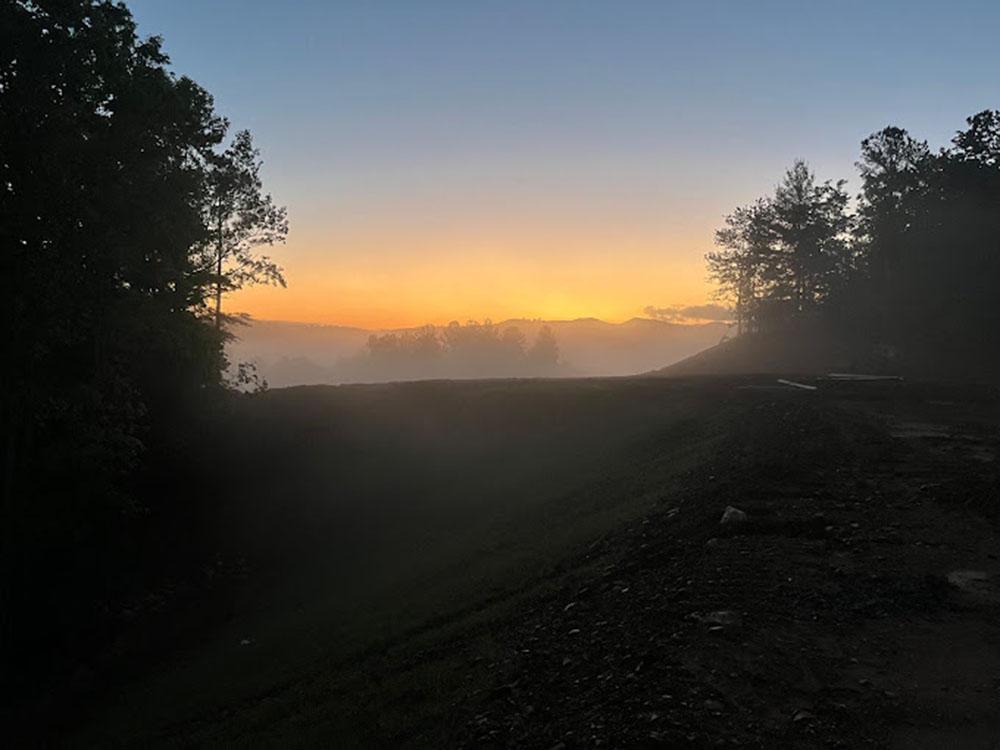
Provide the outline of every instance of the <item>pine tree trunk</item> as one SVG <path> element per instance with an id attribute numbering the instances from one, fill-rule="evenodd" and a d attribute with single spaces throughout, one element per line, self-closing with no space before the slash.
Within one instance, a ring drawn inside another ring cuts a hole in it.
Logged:
<path id="1" fill-rule="evenodd" d="M 222 289 L 223 251 L 223 235 L 221 218 L 220 218 L 218 231 L 217 248 L 217 270 L 215 304 L 215 325 L 217 330 L 221 330 L 221 311 Z"/>

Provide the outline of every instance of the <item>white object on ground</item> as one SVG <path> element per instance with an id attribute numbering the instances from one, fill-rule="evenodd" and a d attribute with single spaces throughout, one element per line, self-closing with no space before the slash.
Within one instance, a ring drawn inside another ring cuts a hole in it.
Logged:
<path id="1" fill-rule="evenodd" d="M 805 390 L 813 391 L 817 390 L 817 386 L 809 385 L 785 379 L 778 378 L 777 382 L 783 385 L 789 386 Z"/>

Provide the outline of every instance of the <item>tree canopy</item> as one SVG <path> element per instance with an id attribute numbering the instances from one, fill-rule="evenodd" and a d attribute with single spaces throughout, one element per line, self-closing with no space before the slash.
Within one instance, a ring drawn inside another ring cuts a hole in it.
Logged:
<path id="1" fill-rule="evenodd" d="M 260 172 L 263 162 L 248 130 L 237 132 L 231 145 L 220 154 L 212 154 L 208 161 L 209 171 L 205 221 L 210 236 L 201 250 L 203 268 L 211 268 L 214 299 L 214 317 L 216 329 L 221 329 L 223 324 L 222 295 L 247 285 L 264 283 L 285 286 L 285 281 L 281 268 L 268 257 L 254 253 L 255 247 L 283 242 L 289 229 L 286 208 L 276 206 L 271 196 L 262 192 L 263 187 Z"/>
<path id="2" fill-rule="evenodd" d="M 726 218 L 726 225 L 716 233 L 716 242 L 723 250 L 707 255 L 710 274 L 719 283 L 722 296 L 731 298 L 741 329 L 754 330 L 793 314 L 809 314 L 821 306 L 850 262 L 848 234 L 852 219 L 847 211 L 848 198 L 843 182 L 816 184 L 814 176 L 804 161 L 796 161 L 770 196 L 738 209 Z"/>
<path id="3" fill-rule="evenodd" d="M 953 362 L 956 368 L 996 375 L 1000 306 L 995 302 L 1000 273 L 1000 113 L 988 109 L 968 118 L 965 129 L 957 132 L 950 146 L 935 152 L 901 128 L 888 127 L 863 140 L 858 167 L 862 185 L 852 208 L 844 181 L 818 183 L 804 162 L 795 162 L 772 195 L 735 210 L 715 236 L 719 249 L 707 255 L 709 274 L 718 284 L 718 296 L 734 304 L 740 332 L 749 333 L 785 327 L 813 316 L 831 322 L 862 347 L 882 347 L 895 351 L 914 366 L 936 359 Z"/>
<path id="4" fill-rule="evenodd" d="M 344 363 L 344 367 L 357 379 L 364 380 L 523 376 L 557 375 L 560 366 L 558 344 L 550 327 L 545 325 L 540 328 L 533 343 L 528 347 L 524 333 L 516 326 L 495 324 L 487 320 L 481 323 L 469 320 L 464 326 L 455 320 L 445 327 L 427 326 L 413 330 L 370 335 L 365 353 Z"/>
<path id="5" fill-rule="evenodd" d="M 2 641 L 5 661 L 31 641 L 50 639 L 38 652 L 56 652 L 69 633 L 84 632 L 95 603 L 93 588 L 123 576 L 129 565 L 114 551 L 129 541 L 128 519 L 141 515 L 132 489 L 145 462 L 141 459 L 200 399 L 219 389 L 224 365 L 223 332 L 213 326 L 212 300 L 220 282 L 218 267 L 204 264 L 223 181 L 240 182 L 226 226 L 226 251 L 235 262 L 224 277 L 225 288 L 281 275 L 269 261 L 253 258 L 248 248 L 284 235 L 285 215 L 269 201 L 253 201 L 260 191 L 259 159 L 248 134 L 239 133 L 230 149 L 220 151 L 229 123 L 214 111 L 212 97 L 189 78 L 172 73 L 158 38 L 140 39 L 126 6 L 106 0 L 13 0 L 0 4 L 0 260 L 2 383 L 0 394 L 5 463 L 2 514 Z"/>

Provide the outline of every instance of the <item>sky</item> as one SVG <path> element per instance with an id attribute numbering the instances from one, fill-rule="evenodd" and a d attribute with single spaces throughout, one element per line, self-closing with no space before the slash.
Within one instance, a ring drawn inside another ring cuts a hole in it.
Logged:
<path id="1" fill-rule="evenodd" d="M 417 0 L 370 2 L 303 0 L 130 0 L 142 35 L 161 35 L 175 72 L 192 77 L 214 95 L 216 107 L 237 129 L 250 128 L 263 154 L 265 187 L 288 209 L 291 227 L 287 244 L 267 250 L 284 268 L 289 288 L 256 287 L 234 293 L 224 304 L 259 318 L 381 328 L 479 319 L 596 317 L 615 322 L 643 315 L 643 308 L 701 304 L 712 296 L 703 261 L 725 213 L 771 191 L 793 159 L 805 158 L 821 179 L 846 178 L 852 194 L 859 188 L 854 166 L 861 138 L 892 123 L 941 147 L 973 112 L 1000 106 L 1000 2 L 714 2 Z"/>

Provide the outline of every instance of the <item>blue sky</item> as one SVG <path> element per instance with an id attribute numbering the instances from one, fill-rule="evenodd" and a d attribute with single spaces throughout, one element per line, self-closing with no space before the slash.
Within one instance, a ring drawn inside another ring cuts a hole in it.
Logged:
<path id="1" fill-rule="evenodd" d="M 942 146 L 970 113 L 1000 105 L 1000 2 L 839 2 L 259 2 L 255 0 L 137 0 L 130 3 L 142 34 L 160 34 L 177 70 L 204 85 L 236 128 L 250 127 L 264 153 L 268 186 L 289 209 L 294 229 L 287 248 L 275 253 L 289 270 L 291 289 L 242 293 L 239 302 L 261 316 L 338 322 L 420 322 L 420 318 L 592 314 L 625 319 L 646 306 L 703 302 L 709 292 L 700 261 L 723 214 L 769 190 L 794 158 L 806 158 L 822 178 L 846 177 L 856 190 L 853 165 L 861 137 L 891 122 Z"/>

